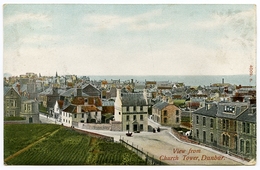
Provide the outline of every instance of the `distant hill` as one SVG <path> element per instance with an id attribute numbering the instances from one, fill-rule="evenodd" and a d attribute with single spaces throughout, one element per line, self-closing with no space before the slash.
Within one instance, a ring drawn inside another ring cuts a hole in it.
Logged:
<path id="1" fill-rule="evenodd" d="M 13 76 L 9 73 L 4 73 L 3 77 L 4 76 L 5 77 L 9 77 Z"/>

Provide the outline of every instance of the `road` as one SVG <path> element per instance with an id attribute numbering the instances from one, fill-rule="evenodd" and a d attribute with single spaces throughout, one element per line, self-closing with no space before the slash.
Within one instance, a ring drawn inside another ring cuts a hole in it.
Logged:
<path id="1" fill-rule="evenodd" d="M 97 133 L 108 136 L 114 137 L 115 142 L 122 139 L 130 144 L 135 146 L 144 151 L 149 153 L 149 155 L 154 155 L 154 159 L 155 158 L 164 162 L 170 165 L 244 165 L 250 165 L 250 163 L 230 156 L 214 150 L 213 149 L 180 141 L 171 133 L 170 128 L 166 127 L 160 127 L 162 132 L 153 133 L 149 132 L 134 133 L 132 137 L 128 137 L 124 134 L 127 132 L 120 132 L 100 130 L 88 130 L 86 131 Z M 55 119 L 49 118 L 47 120 L 46 116 L 41 116 L 40 118 L 43 123 L 54 123 Z M 151 120 L 149 120 L 149 124 L 156 128 L 160 126 Z"/>

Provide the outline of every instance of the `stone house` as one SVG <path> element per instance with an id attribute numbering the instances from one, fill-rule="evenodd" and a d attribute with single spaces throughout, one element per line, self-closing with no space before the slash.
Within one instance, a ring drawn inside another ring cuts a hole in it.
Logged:
<path id="1" fill-rule="evenodd" d="M 152 108 L 152 119 L 156 122 L 162 125 L 167 126 L 176 127 L 180 127 L 181 121 L 181 110 L 176 106 L 172 104 L 170 104 L 166 102 L 157 102 Z"/>
<path id="2" fill-rule="evenodd" d="M 22 98 L 20 94 L 19 93 L 16 88 L 12 87 L 4 87 L 4 116 L 10 117 L 11 116 L 20 116 L 21 108 L 21 104 Z"/>
<path id="3" fill-rule="evenodd" d="M 217 145 L 217 138 L 218 140 L 216 133 L 217 129 L 216 128 L 216 122 L 217 104 L 215 103 L 207 103 L 206 106 L 197 110 L 192 113 L 192 138 L 196 140 L 210 145 L 215 146 Z"/>
<path id="4" fill-rule="evenodd" d="M 256 108 L 255 106 L 251 106 L 251 107 L 242 113 L 237 119 L 237 129 L 238 133 L 236 137 L 235 136 L 236 150 L 236 154 L 240 155 L 245 158 L 252 159 L 256 159 L 256 144 L 257 146 L 256 139 L 256 135 L 257 131 L 256 126 Z"/>
<path id="5" fill-rule="evenodd" d="M 204 107 L 197 110 L 192 113 L 192 138 L 207 145 L 216 147 L 221 150 L 248 159 L 255 159 L 256 157 L 256 105 L 249 102 L 220 102 L 216 104 L 213 103 L 207 104 Z"/>
<path id="6" fill-rule="evenodd" d="M 148 103 L 146 95 L 146 93 L 122 93 L 121 95 L 121 89 L 117 89 L 117 96 L 114 104 L 115 108 L 115 113 L 114 117 L 116 122 L 121 122 L 122 126 L 121 130 L 124 131 L 136 132 L 141 131 L 148 131 Z"/>
<path id="7" fill-rule="evenodd" d="M 20 116 L 23 117 L 25 117 L 26 122 L 29 123 L 40 123 L 39 115 L 38 102 L 35 100 L 24 100 L 26 101 L 22 101 L 21 108 Z"/>

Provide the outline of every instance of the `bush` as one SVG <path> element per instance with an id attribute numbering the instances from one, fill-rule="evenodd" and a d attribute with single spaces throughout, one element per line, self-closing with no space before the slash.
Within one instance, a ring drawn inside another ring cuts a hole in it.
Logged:
<path id="1" fill-rule="evenodd" d="M 24 117 L 16 117 L 10 116 L 12 117 L 4 117 L 4 121 L 9 121 L 22 120 L 26 120 L 26 118 Z"/>

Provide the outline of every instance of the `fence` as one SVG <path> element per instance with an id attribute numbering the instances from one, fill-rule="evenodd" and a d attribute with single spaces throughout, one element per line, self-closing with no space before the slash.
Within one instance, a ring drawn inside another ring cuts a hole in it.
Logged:
<path id="1" fill-rule="evenodd" d="M 83 129 L 96 130 L 111 130 L 111 124 L 101 124 L 87 123 L 79 123 L 79 125 L 77 125 Z"/>
<path id="2" fill-rule="evenodd" d="M 149 165 L 167 165 L 167 164 L 161 161 L 154 158 L 154 155 L 153 155 L 149 153 L 144 151 L 143 148 L 138 148 L 138 145 L 135 146 L 133 143 L 131 144 L 128 143 L 128 141 L 126 141 L 122 138 L 121 140 L 120 138 L 120 143 L 127 148 L 135 153 L 141 158 L 146 161 L 146 164 Z"/>
<path id="3" fill-rule="evenodd" d="M 86 131 L 79 129 L 78 129 L 71 127 L 65 127 L 73 130 L 74 130 L 80 133 L 85 134 L 92 137 L 103 139 L 107 141 L 109 141 L 113 142 L 114 140 L 114 138 L 109 136 L 102 135 L 97 133 Z"/>

